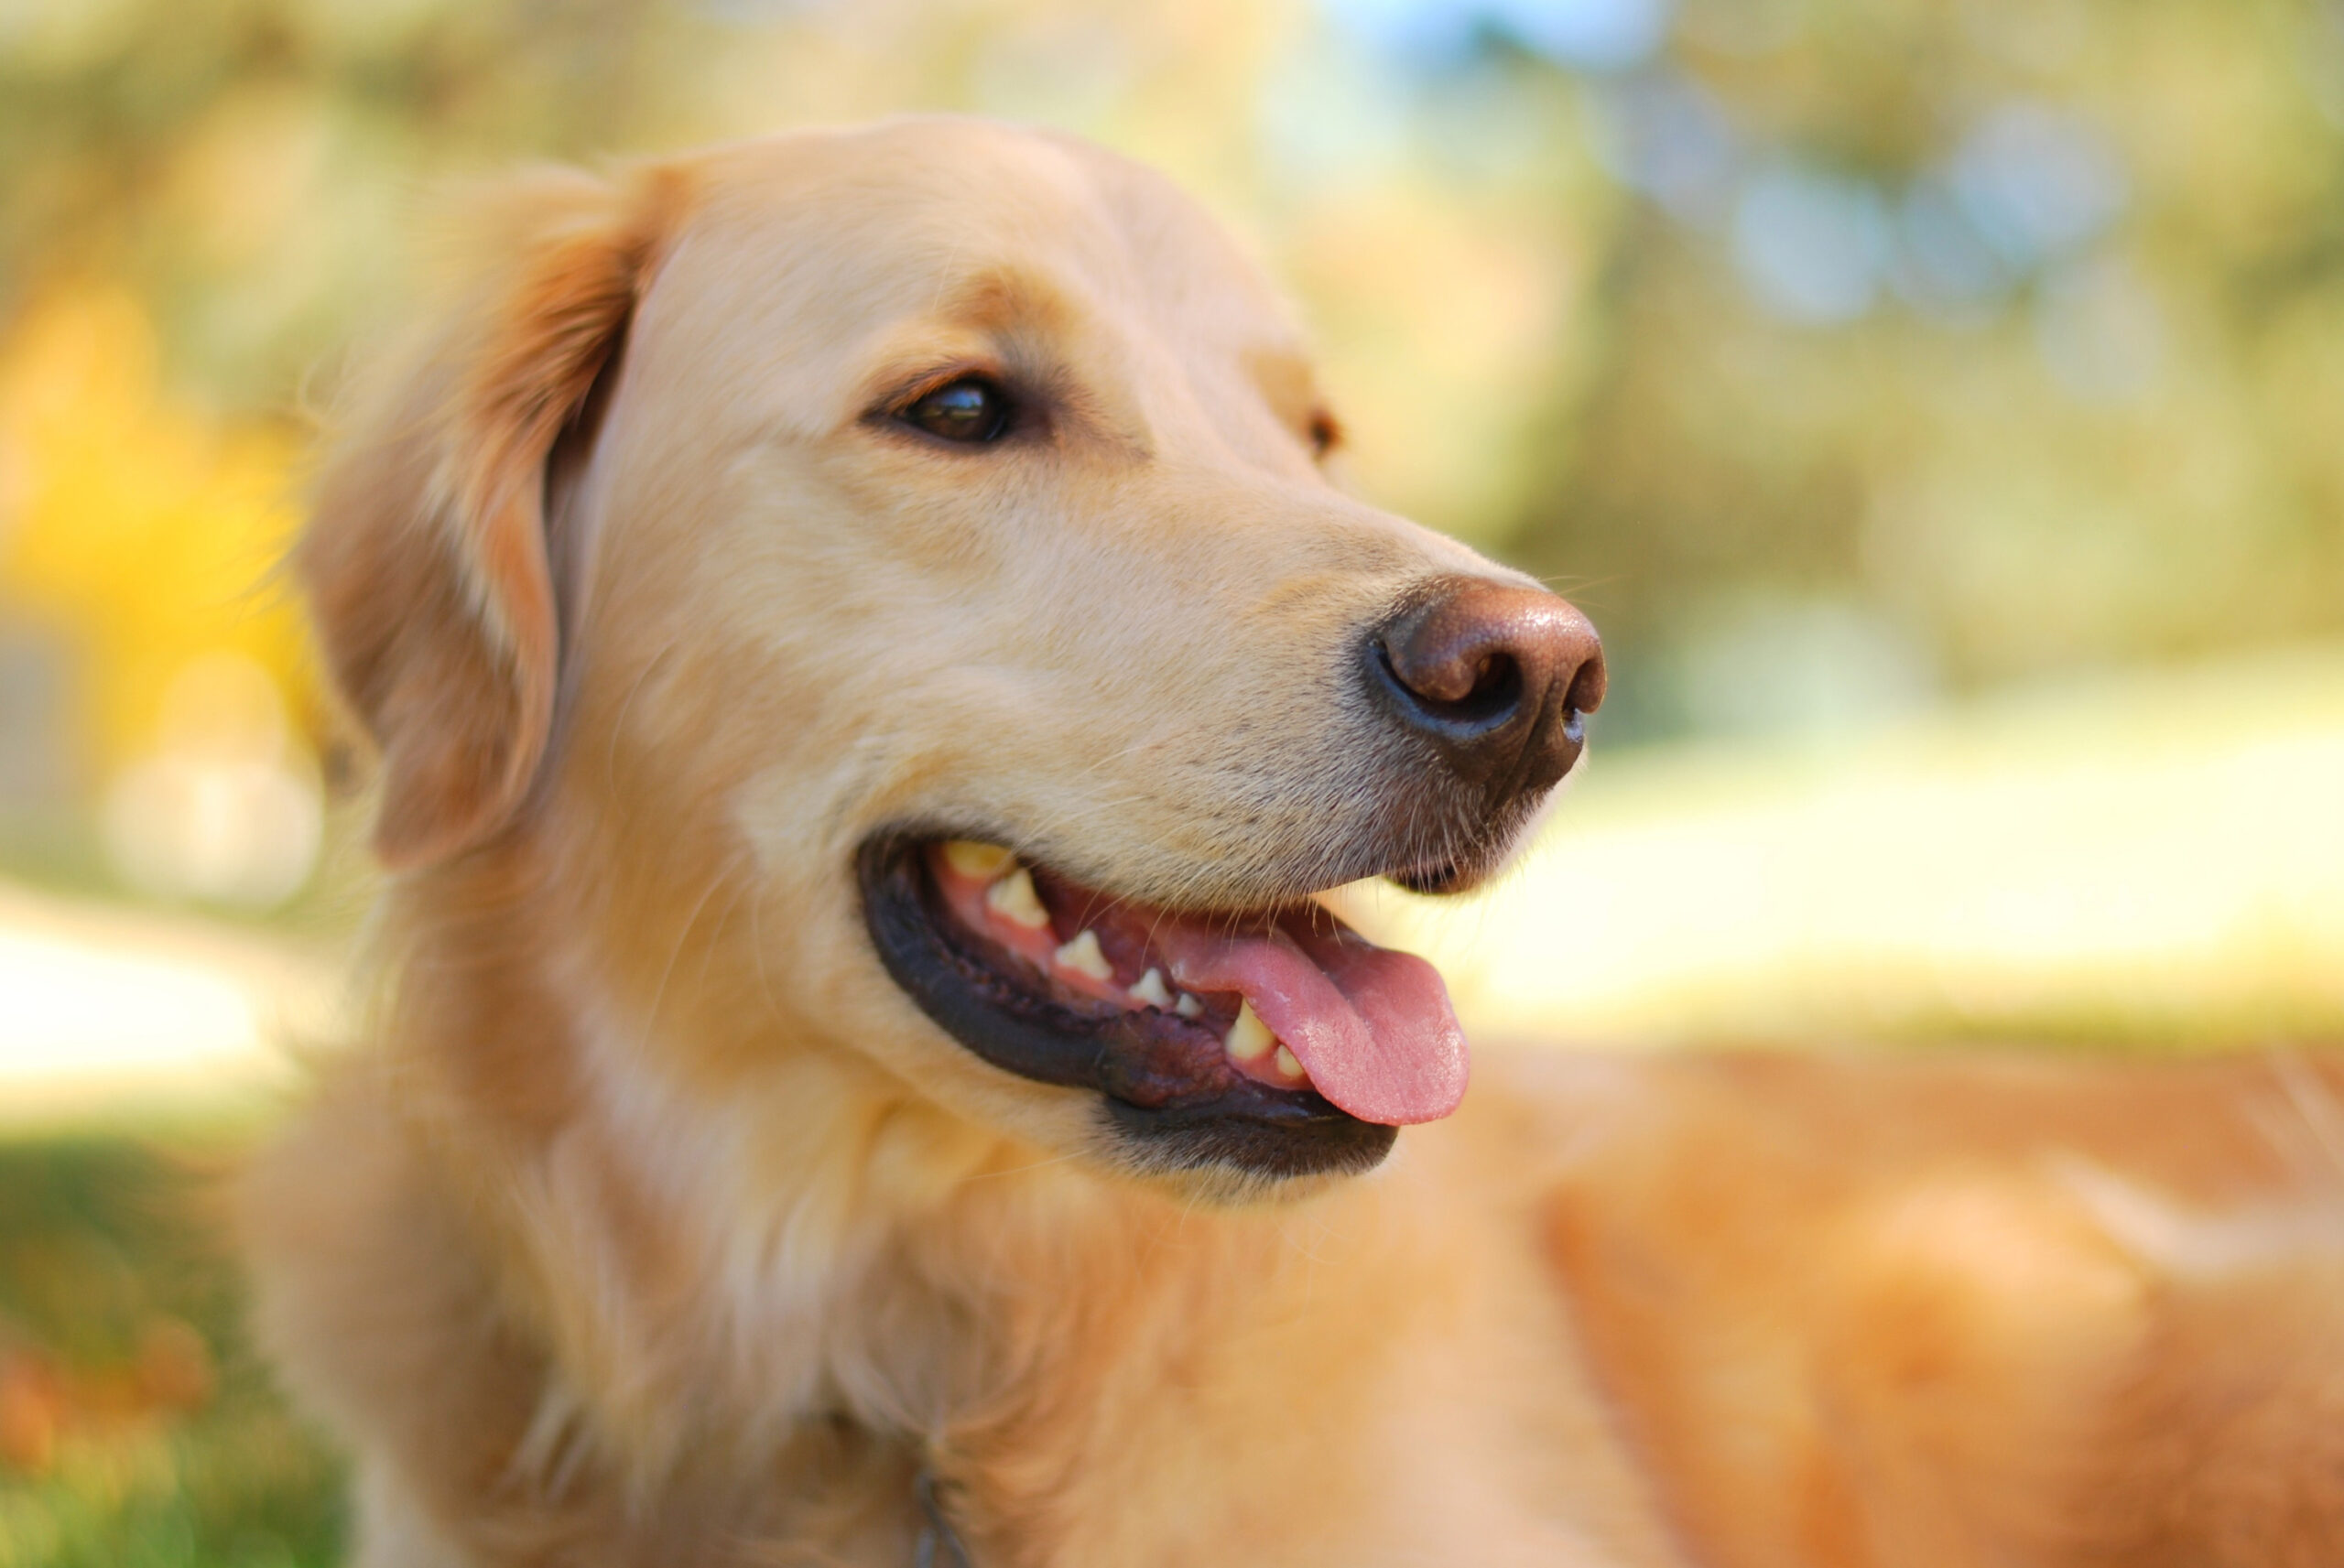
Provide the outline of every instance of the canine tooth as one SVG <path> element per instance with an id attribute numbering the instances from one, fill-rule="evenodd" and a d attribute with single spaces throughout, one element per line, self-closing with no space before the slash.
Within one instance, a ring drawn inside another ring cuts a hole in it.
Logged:
<path id="1" fill-rule="evenodd" d="M 1135 1000 L 1159 1009 L 1173 1007 L 1173 998 L 1166 987 L 1160 968 L 1151 967 L 1137 983 L 1129 988 L 1128 994 Z"/>
<path id="2" fill-rule="evenodd" d="M 1040 930 L 1048 925 L 1049 916 L 1038 899 L 1028 871 L 1021 866 L 992 885 L 986 892 L 985 901 L 988 907 L 1012 923 L 1030 930 Z"/>
<path id="3" fill-rule="evenodd" d="M 1075 937 L 1058 947 L 1053 956 L 1059 965 L 1083 974 L 1093 979 L 1103 981 L 1112 979 L 1112 968 L 1101 950 L 1095 932 L 1085 928 Z"/>
<path id="4" fill-rule="evenodd" d="M 1287 1046 L 1280 1045 L 1277 1049 L 1275 1059 L 1275 1068 L 1281 1076 L 1293 1080 L 1301 1080 L 1306 1075 L 1298 1060 Z"/>
<path id="5" fill-rule="evenodd" d="M 1203 1011 L 1201 1002 L 1193 994 L 1182 992 L 1173 1003 L 1173 1011 L 1181 1018 L 1193 1020 L 1199 1016 Z"/>
<path id="6" fill-rule="evenodd" d="M 1258 1018 L 1248 1000 L 1242 1003 L 1236 1019 L 1225 1038 L 1225 1046 L 1230 1057 L 1242 1062 L 1255 1060 L 1275 1043 L 1275 1033 Z"/>
<path id="7" fill-rule="evenodd" d="M 951 840 L 943 845 L 943 854 L 948 865 L 958 875 L 971 880 L 990 882 L 1011 866 L 1015 859 L 1013 852 L 1002 846 L 971 840 Z"/>

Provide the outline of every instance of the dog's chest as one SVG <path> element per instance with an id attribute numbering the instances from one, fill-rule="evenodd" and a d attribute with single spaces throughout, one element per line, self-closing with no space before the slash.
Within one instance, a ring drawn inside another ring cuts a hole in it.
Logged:
<path id="1" fill-rule="evenodd" d="M 1667 1564 L 1677 1560 L 1571 1350 L 1568 1331 L 1534 1260 L 1477 1237 L 1469 1248 L 1413 1258 L 1362 1220 L 1354 1229 L 1332 1218 L 1282 1237 L 1275 1266 L 1219 1281 L 1209 1270 L 1153 1299 L 1123 1301 L 1096 1344 L 1061 1343 L 1035 1363 L 1024 1411 L 937 1460 L 945 1515 L 976 1568 L 1210 1563 L 1359 1565 L 1443 1562 L 1595 1568 Z"/>

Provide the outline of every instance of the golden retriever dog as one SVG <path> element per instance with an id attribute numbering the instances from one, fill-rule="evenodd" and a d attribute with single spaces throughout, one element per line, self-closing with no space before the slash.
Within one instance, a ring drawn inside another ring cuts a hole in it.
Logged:
<path id="1" fill-rule="evenodd" d="M 1713 1568 L 2337 1564 L 2344 1551 L 2344 1072 L 2307 1055 L 2114 1067 L 2060 1061 L 1486 1054 L 1473 1065 L 1435 971 L 1351 933 L 1318 895 L 1373 876 L 1443 892 L 1488 876 L 1577 760 L 1605 677 L 1589 622 L 1527 579 L 1346 494 L 1325 471 L 1339 434 L 1281 301 L 1207 218 L 1152 173 L 1066 137 L 926 117 L 516 184 L 477 211 L 475 265 L 342 420 L 297 559 L 334 680 L 378 756 L 379 1005 L 247 1193 L 262 1331 L 297 1392 L 350 1446 L 362 1565 L 1709 1565 Z"/>

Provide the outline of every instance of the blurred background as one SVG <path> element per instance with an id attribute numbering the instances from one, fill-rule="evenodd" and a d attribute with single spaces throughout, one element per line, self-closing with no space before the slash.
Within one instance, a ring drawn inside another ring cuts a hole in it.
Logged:
<path id="1" fill-rule="evenodd" d="M 2344 1038 L 2344 7 L 2328 0 L 0 0 L 0 1565 L 325 1563 L 339 1531 L 331 1461 L 285 1416 L 239 1345 L 212 1179 L 283 1093 L 287 1041 L 331 1035 L 338 963 L 368 897 L 342 761 L 275 561 L 296 524 L 309 426 L 351 345 L 397 324 L 410 244 L 432 186 L 537 158 L 593 160 L 908 108 L 959 108 L 1073 128 L 1168 169 L 1256 244 L 1318 336 L 1362 492 L 1548 578 L 1598 620 L 1615 676 L 1591 762 L 1524 869 L 1462 907 L 1359 891 L 1360 918 L 1439 957 L 1474 1032 L 1642 1045 L 1796 1040 L 2162 1051 Z"/>

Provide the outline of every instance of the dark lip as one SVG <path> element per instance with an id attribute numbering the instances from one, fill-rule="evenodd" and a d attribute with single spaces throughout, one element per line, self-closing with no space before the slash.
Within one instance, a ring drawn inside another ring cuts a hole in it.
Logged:
<path id="1" fill-rule="evenodd" d="M 1194 1044 L 1161 1014 L 1077 1011 L 1014 981 L 947 918 L 921 849 L 952 833 L 896 828 L 873 836 L 857 851 L 857 870 L 867 928 L 888 975 L 931 1021 L 982 1061 L 1032 1081 L 1097 1093 L 1117 1138 L 1136 1165 L 1167 1169 L 1232 1168 L 1249 1175 L 1278 1178 L 1371 1169 L 1392 1147 L 1397 1130 L 1353 1119 L 1312 1089 L 1281 1090 L 1233 1072 L 1199 1074 Z"/>
<path id="2" fill-rule="evenodd" d="M 1412 893 L 1445 897 L 1472 892 L 1492 878 L 1506 862 L 1536 816 L 1541 804 L 1536 801 L 1503 812 L 1492 825 L 1477 833 L 1460 836 L 1447 846 L 1402 864 L 1371 863 L 1339 882 L 1377 876 Z"/>

